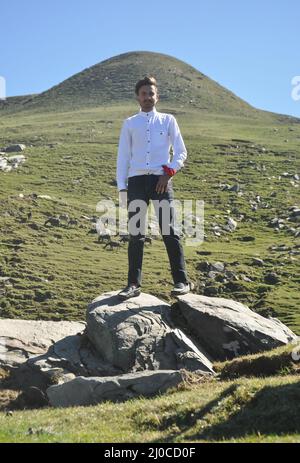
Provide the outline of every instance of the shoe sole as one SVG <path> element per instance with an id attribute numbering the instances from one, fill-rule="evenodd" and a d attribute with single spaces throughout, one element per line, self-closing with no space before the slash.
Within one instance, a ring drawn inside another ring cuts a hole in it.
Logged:
<path id="1" fill-rule="evenodd" d="M 185 291 L 174 291 L 176 292 L 172 291 L 171 290 L 171 295 L 175 296 L 187 294 L 190 292 L 190 289 L 189 289 Z"/>
<path id="2" fill-rule="evenodd" d="M 175 291 L 171 290 L 171 295 L 175 296 L 180 295 L 188 294 L 190 291 L 194 289 L 194 284 L 193 282 L 189 282 L 189 289 L 182 291 Z"/>
<path id="3" fill-rule="evenodd" d="M 127 296 L 124 296 L 119 294 L 117 295 L 120 300 L 125 300 L 130 299 L 130 298 L 139 296 L 141 292 L 139 290 L 138 292 L 134 292 L 134 293 Z"/>

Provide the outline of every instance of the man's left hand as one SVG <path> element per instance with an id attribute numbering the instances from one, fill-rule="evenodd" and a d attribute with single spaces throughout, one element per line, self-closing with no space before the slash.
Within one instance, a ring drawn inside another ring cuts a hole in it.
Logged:
<path id="1" fill-rule="evenodd" d="M 165 175 L 160 175 L 158 181 L 156 185 L 156 192 L 160 194 L 160 193 L 164 193 L 166 190 L 167 192 L 168 182 L 171 177 L 170 175 L 164 174 Z"/>

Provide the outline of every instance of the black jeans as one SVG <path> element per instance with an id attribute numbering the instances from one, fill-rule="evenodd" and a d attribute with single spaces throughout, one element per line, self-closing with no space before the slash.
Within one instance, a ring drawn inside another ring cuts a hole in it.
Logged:
<path id="1" fill-rule="evenodd" d="M 183 249 L 180 239 L 180 235 L 176 233 L 175 226 L 175 210 L 171 202 L 174 198 L 172 179 L 168 182 L 167 192 L 161 193 L 157 193 L 155 189 L 159 176 L 155 174 L 145 174 L 129 177 L 128 180 L 127 205 L 129 220 L 138 213 L 142 220 L 135 220 L 135 225 L 139 231 L 137 234 L 133 234 L 133 229 L 129 224 L 128 229 L 129 233 L 128 252 L 128 284 L 132 283 L 136 283 L 141 287 L 142 275 L 142 266 L 145 237 L 145 220 L 150 198 L 157 201 L 158 209 L 154 209 L 158 220 L 160 231 L 167 251 L 174 283 L 182 282 L 186 283 L 188 282 Z M 130 204 L 134 200 L 143 200 L 144 208 L 134 207 L 130 210 L 128 209 Z M 167 210 L 159 206 L 162 199 L 166 200 Z M 166 224 L 168 229 L 162 227 Z M 166 218 L 166 211 L 168 216 Z"/>

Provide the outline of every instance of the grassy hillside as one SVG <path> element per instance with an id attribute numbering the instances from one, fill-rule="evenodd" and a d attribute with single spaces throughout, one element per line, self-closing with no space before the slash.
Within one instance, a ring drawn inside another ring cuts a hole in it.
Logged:
<path id="1" fill-rule="evenodd" d="M 0 99 L 0 114 L 5 112 L 6 113 L 16 111 L 21 108 L 25 106 L 27 102 L 32 100 L 37 94 L 29 94 L 27 95 L 22 95 L 18 96 L 8 97 L 5 99 Z"/>
<path id="2" fill-rule="evenodd" d="M 97 242 L 96 235 L 88 234 L 92 224 L 83 216 L 99 216 L 95 207 L 99 200 L 107 198 L 117 199 L 115 180 L 115 169 L 119 132 L 123 119 L 137 111 L 137 105 L 115 105 L 55 113 L 18 113 L 0 116 L 0 148 L 12 143 L 26 143 L 26 162 L 11 172 L 0 172 L 0 277 L 10 277 L 5 281 L 0 281 L 0 316 L 36 319 L 73 320 L 84 318 L 87 302 L 102 292 L 123 287 L 127 281 L 127 247 L 110 251 Z M 174 190 L 178 199 L 201 199 L 205 201 L 205 242 L 199 247 L 184 246 L 189 275 L 197 284 L 197 293 L 206 294 L 210 292 L 244 302 L 258 313 L 275 315 L 300 335 L 299 294 L 299 239 L 285 228 L 276 231 L 268 223 L 275 217 L 284 217 L 284 225 L 296 227 L 300 225 L 287 221 L 289 207 L 299 204 L 299 181 L 292 176 L 299 173 L 300 124 L 228 116 L 176 108 L 159 104 L 157 110 L 175 113 L 188 150 L 188 159 L 184 169 L 173 178 Z M 167 256 L 162 239 L 145 246 L 143 289 L 171 302 L 169 294 L 172 283 Z M 220 275 L 215 281 L 209 278 L 202 268 L 204 262 L 223 261 L 237 278 L 226 281 Z M 78 220 L 78 225 L 59 227 L 43 226 L 49 215 L 67 213 Z M 216 237 L 212 227 L 225 224 L 229 216 L 238 222 L 236 230 Z M 275 284 L 266 283 L 265 275 L 275 270 L 279 281 Z M 240 185 L 239 192 L 224 189 L 224 184 Z M 253 257 L 264 259 L 264 267 L 253 266 Z M 258 194 L 261 198 L 255 211 L 252 206 Z M 36 195 L 49 195 L 51 199 L 37 198 Z M 26 215 L 31 211 L 33 216 L 28 220 Z M 243 241 L 250 236 L 254 241 Z"/>

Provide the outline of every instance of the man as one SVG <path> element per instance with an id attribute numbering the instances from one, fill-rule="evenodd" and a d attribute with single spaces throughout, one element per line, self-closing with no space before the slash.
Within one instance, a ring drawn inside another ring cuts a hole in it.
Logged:
<path id="1" fill-rule="evenodd" d="M 155 106 L 159 99 L 156 78 L 147 76 L 137 82 L 135 89 L 136 98 L 140 105 L 140 109 L 138 113 L 124 120 L 120 135 L 118 151 L 116 175 L 121 207 L 127 204 L 129 224 L 128 261 L 129 266 L 127 286 L 117 295 L 123 300 L 139 295 L 141 291 L 143 253 L 145 238 L 145 218 L 150 198 L 155 204 L 167 204 L 168 209 L 161 208 L 160 212 L 155 209 L 159 222 L 160 231 L 162 235 L 169 259 L 174 285 L 171 295 L 187 294 L 192 288 L 192 283 L 188 281 L 184 256 L 179 234 L 175 233 L 174 220 L 175 216 L 173 203 L 174 197 L 172 182 L 172 177 L 183 165 L 188 155 L 175 117 L 170 114 L 158 112 Z M 137 199 L 140 206 L 139 212 L 142 218 L 139 233 L 133 233 L 133 227 L 130 223 L 135 214 L 131 207 Z M 163 224 L 164 218 L 169 224 L 168 232 L 164 232 Z M 173 157 L 171 162 L 169 153 L 170 143 L 173 149 Z M 170 220 L 166 219 L 169 212 Z"/>

